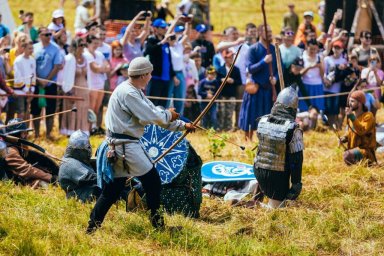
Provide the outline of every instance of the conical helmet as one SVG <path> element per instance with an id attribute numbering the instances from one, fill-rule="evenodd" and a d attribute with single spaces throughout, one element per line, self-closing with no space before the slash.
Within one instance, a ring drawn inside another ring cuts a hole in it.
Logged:
<path id="1" fill-rule="evenodd" d="M 276 103 L 279 103 L 291 108 L 296 109 L 298 108 L 298 95 L 296 89 L 295 89 L 297 85 L 295 84 L 283 89 L 280 93 L 279 93 L 277 98 Z"/>

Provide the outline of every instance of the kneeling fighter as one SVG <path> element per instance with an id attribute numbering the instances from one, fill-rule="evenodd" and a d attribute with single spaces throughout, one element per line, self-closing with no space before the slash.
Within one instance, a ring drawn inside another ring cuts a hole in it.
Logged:
<path id="1" fill-rule="evenodd" d="M 298 104 L 298 96 L 296 90 L 292 87 L 287 87 L 280 92 L 274 105 L 271 110 L 271 114 L 262 117 L 258 123 L 257 132 L 259 143 L 254 165 L 255 170 L 255 174 L 261 190 L 269 199 L 268 206 L 271 208 L 283 207 L 283 202 L 287 199 L 293 200 L 297 198 L 301 192 L 302 186 L 301 179 L 302 173 L 303 151 L 304 147 L 303 142 L 303 133 L 299 126 L 295 121 Z M 292 187 L 289 183 L 291 179 Z"/>

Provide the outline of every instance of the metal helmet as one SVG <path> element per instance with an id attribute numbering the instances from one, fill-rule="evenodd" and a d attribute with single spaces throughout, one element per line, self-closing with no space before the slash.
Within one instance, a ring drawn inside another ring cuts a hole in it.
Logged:
<path id="1" fill-rule="evenodd" d="M 91 150 L 91 144 L 90 146 L 89 136 L 84 132 L 80 130 L 78 130 L 71 134 L 71 135 L 69 139 L 68 147 L 75 149 L 78 149 Z"/>
<path id="2" fill-rule="evenodd" d="M 17 134 L 22 132 L 26 132 L 33 131 L 33 129 L 32 128 L 28 128 L 27 123 L 19 123 L 23 121 L 21 118 L 14 118 L 9 121 L 6 128 L 6 135 L 12 135 Z"/>
<path id="3" fill-rule="evenodd" d="M 292 86 L 287 87 L 281 91 L 278 95 L 276 102 L 277 103 L 279 103 L 291 108 L 296 109 L 298 108 L 298 94 L 295 88 L 295 85 L 290 85 Z"/>
<path id="4" fill-rule="evenodd" d="M 6 143 L 1 140 L 0 141 L 0 159 L 5 159 L 5 158 L 7 154 L 7 148 Z"/>

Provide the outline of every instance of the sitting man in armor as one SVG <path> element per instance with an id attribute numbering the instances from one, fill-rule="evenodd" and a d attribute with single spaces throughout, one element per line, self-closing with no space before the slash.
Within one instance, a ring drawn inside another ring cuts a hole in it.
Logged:
<path id="1" fill-rule="evenodd" d="M 91 156 L 92 150 L 88 136 L 85 132 L 78 130 L 71 135 L 64 155 L 63 162 L 60 167 L 59 171 L 58 180 L 61 187 L 66 193 L 66 197 L 69 198 L 75 197 L 84 203 L 91 201 L 99 196 L 101 192 L 100 188 L 97 185 L 97 175 L 91 164 Z"/>
<path id="2" fill-rule="evenodd" d="M 16 183 L 20 183 L 24 185 L 29 185 L 33 188 L 42 187 L 47 187 L 48 183 L 52 183 L 56 181 L 57 177 L 36 166 L 35 167 L 35 163 L 31 163 L 27 161 L 27 157 L 29 153 L 28 146 L 24 145 L 20 143 L 15 143 L 7 142 L 7 153 L 5 159 L 5 169 L 7 174 L 9 178 L 13 179 Z M 23 120 L 19 118 L 15 118 L 10 120 L 7 125 L 5 135 L 10 135 L 22 139 L 26 139 L 29 131 L 33 131 L 33 129 L 27 127 L 26 123 L 19 123 Z"/>
<path id="3" fill-rule="evenodd" d="M 254 166 L 254 173 L 257 178 L 261 192 L 269 198 L 268 207 L 273 208 L 283 207 L 286 199 L 294 200 L 300 195 L 302 187 L 301 179 L 302 173 L 303 151 L 304 147 L 303 140 L 303 132 L 295 121 L 298 104 L 298 96 L 295 89 L 291 86 L 282 90 L 279 94 L 276 101 L 271 110 L 271 114 L 263 116 L 258 123 L 257 134 L 259 141 L 258 149 L 256 154 Z M 290 188 L 290 179 L 292 185 Z"/>

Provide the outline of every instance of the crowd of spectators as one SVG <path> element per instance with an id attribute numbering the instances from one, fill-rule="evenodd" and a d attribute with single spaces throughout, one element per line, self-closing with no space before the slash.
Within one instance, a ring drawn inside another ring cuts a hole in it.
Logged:
<path id="1" fill-rule="evenodd" d="M 274 41 L 279 42 L 285 85 L 297 83 L 300 96 L 328 96 L 324 98 L 313 98 L 301 100 L 299 106 L 300 113 L 308 110 L 326 114 L 330 123 L 342 127 L 346 97 L 338 94 L 350 91 L 358 81 L 361 88 L 373 89 L 366 93 L 368 109 L 375 114 L 380 105 L 381 93 L 380 89 L 384 76 L 378 51 L 372 47 L 372 33 L 368 30 L 360 32 L 360 45 L 347 48 L 349 32 L 336 27 L 342 16 L 341 11 L 336 12 L 333 20 L 327 31 L 323 32 L 313 23 L 314 13 L 308 10 L 301 16 L 295 13 L 294 4 L 288 4 L 289 11 L 284 15 L 282 30 L 274 36 L 270 26 L 257 25 L 250 22 L 244 26 L 244 32 L 233 26 L 228 26 L 217 44 L 213 44 L 209 19 L 204 1 L 180 1 L 174 14 L 169 8 L 169 1 L 162 1 L 154 14 L 148 11 L 140 11 L 121 32 L 119 36 L 110 44 L 106 42 L 106 27 L 98 22 L 98 17 L 89 15 L 93 0 L 78 1 L 73 36 L 69 31 L 63 10 L 59 9 L 52 12 L 52 18 L 45 27 L 35 28 L 33 24 L 34 13 L 28 12 L 22 15 L 21 24 L 16 31 L 11 31 L 0 22 L 0 80 L 3 97 L 0 102 L 0 110 L 6 113 L 6 122 L 16 116 L 22 118 L 39 117 L 44 109 L 46 114 L 77 107 L 78 111 L 61 116 L 58 130 L 68 136 L 79 128 L 89 134 L 105 133 L 102 127 L 102 116 L 111 92 L 127 79 L 127 69 L 131 60 L 140 56 L 146 56 L 154 66 L 150 83 L 145 93 L 155 104 L 166 108 L 175 107 L 177 112 L 193 120 L 213 96 L 229 70 L 235 55 L 242 46 L 235 66 L 219 99 L 202 121 L 203 127 L 226 131 L 241 129 L 245 132 L 247 138 L 251 138 L 259 117 L 269 113 L 279 90 L 279 81 Z M 23 97 L 28 94 L 62 95 L 81 97 L 82 101 Z M 51 140 L 54 118 L 46 118 L 46 137 Z M 35 138 L 40 136 L 40 121 L 35 121 Z M 91 111 L 97 116 L 97 121 L 92 123 L 87 119 Z M 172 21 L 167 24 L 166 17 L 171 17 Z M 268 72 L 271 63 L 273 75 Z"/>

